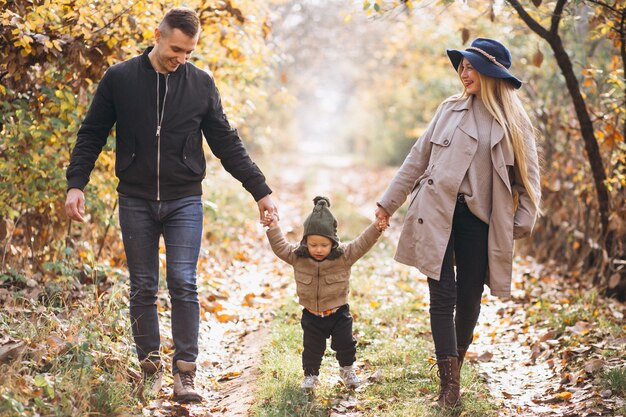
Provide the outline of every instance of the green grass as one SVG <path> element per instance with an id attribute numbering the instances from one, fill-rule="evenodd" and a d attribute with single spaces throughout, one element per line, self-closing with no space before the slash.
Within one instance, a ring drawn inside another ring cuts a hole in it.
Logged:
<path id="1" fill-rule="evenodd" d="M 606 388 L 611 389 L 614 394 L 624 397 L 626 394 L 626 366 L 621 366 L 610 369 L 603 374 L 603 384 Z"/>
<path id="2" fill-rule="evenodd" d="M 10 270 L 0 276 L 0 288 L 9 291 L 0 308 L 0 339 L 8 338 L 24 342 L 26 347 L 21 356 L 0 365 L 0 415 L 9 417 L 18 416 L 86 416 L 141 415 L 143 404 L 136 388 L 136 382 L 129 374 L 129 370 L 139 373 L 129 322 L 128 273 L 125 266 L 115 268 L 107 266 L 107 253 L 103 253 L 100 264 L 94 264 L 93 242 L 86 242 L 79 247 L 84 254 L 79 257 L 76 250 L 66 248 L 63 259 L 53 259 L 43 265 L 49 273 L 46 277 L 31 276 Z M 207 169 L 216 171 L 205 193 L 205 224 L 201 256 L 228 261 L 234 258 L 233 251 L 241 249 L 236 241 L 249 234 L 246 229 L 256 225 L 258 213 L 254 201 L 245 190 L 212 159 Z M 211 271 L 198 269 L 198 283 L 201 293 L 211 279 Z M 112 251 L 123 251 L 119 233 L 110 233 Z M 43 289 L 38 295 L 31 295 L 34 288 Z"/>
<path id="3" fill-rule="evenodd" d="M 72 300 L 58 296 L 51 300 L 42 300 L 15 299 L 6 305 L 0 318 L 0 333 L 27 343 L 21 356 L 0 366 L 3 381 L 0 387 L 0 414 L 8 416 L 37 415 L 111 415 L 128 412 L 136 402 L 133 398 L 133 385 L 129 383 L 127 371 L 131 354 L 128 343 L 129 335 L 125 318 L 125 304 L 118 301 L 124 296 L 120 285 L 112 287 L 108 296 L 95 301 L 91 299 Z"/>
<path id="4" fill-rule="evenodd" d="M 612 391 L 612 395 L 623 398 L 626 397 L 626 366 L 620 366 L 605 371 L 602 376 L 602 385 L 605 389 L 609 389 Z M 615 411 L 615 415 L 626 415 L 626 404 Z"/>

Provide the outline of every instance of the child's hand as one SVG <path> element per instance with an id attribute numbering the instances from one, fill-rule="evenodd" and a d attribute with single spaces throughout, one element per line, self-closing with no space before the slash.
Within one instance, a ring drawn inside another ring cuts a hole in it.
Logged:
<path id="1" fill-rule="evenodd" d="M 266 214 L 262 222 L 263 226 L 265 227 L 272 228 L 278 226 L 278 215 L 274 214 L 270 215 L 271 214 Z"/>
<path id="2" fill-rule="evenodd" d="M 381 232 L 385 231 L 389 226 L 390 215 L 387 212 L 381 205 L 377 205 L 377 207 L 375 213 L 376 221 L 376 225 L 377 229 Z"/>
<path id="3" fill-rule="evenodd" d="M 383 218 L 385 219 L 377 219 L 376 222 L 376 228 L 379 230 L 377 231 L 383 232 L 389 227 L 389 223 L 387 218 Z"/>

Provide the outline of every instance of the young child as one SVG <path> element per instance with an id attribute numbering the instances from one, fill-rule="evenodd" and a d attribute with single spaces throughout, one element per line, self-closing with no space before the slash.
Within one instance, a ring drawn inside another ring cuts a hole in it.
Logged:
<path id="1" fill-rule="evenodd" d="M 326 339 L 331 338 L 331 348 L 335 351 L 340 367 L 340 376 L 346 387 L 355 388 L 361 383 L 354 369 L 356 350 L 356 341 L 352 332 L 353 319 L 350 314 L 348 302 L 350 268 L 360 258 L 367 253 L 387 227 L 386 220 L 378 220 L 366 228 L 358 238 L 346 244 L 340 244 L 337 234 L 337 221 L 329 209 L 330 205 L 329 199 L 325 197 L 317 197 L 313 200 L 314 209 L 304 222 L 303 238 L 299 245 L 292 245 L 286 241 L 279 226 L 277 217 L 267 218 L 265 224 L 269 227 L 267 235 L 273 251 L 279 258 L 293 266 L 299 302 L 303 307 L 301 322 L 304 334 L 302 360 L 304 379 L 301 386 L 306 390 L 313 390 L 319 383 L 319 370 L 326 347 Z"/>

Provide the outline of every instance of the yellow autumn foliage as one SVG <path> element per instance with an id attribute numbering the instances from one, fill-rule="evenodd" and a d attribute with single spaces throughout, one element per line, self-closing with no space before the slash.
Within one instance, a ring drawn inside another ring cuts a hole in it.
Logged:
<path id="1" fill-rule="evenodd" d="M 68 242 L 65 237 L 90 240 L 90 250 L 94 249 L 94 237 L 102 235 L 115 206 L 114 143 L 109 141 L 96 165 L 89 186 L 91 223 L 77 231 L 69 230 L 63 212 L 65 189 L 65 171 L 75 139 L 75 135 L 86 112 L 96 86 L 105 70 L 111 65 L 136 55 L 152 44 L 154 29 L 168 9 L 184 3 L 158 0 L 60 0 L 54 1 L 0 0 L 0 99 L 0 229 L 12 238 L 10 245 L 26 246 L 3 258 L 10 265 L 26 255 L 33 260 L 33 268 L 61 253 Z M 264 1 L 245 0 L 201 1 L 184 1 L 185 6 L 198 10 L 201 19 L 202 35 L 192 60 L 198 66 L 212 72 L 223 95 L 226 110 L 234 124 L 245 119 L 252 108 L 247 103 L 265 99 L 259 88 L 266 73 L 272 55 L 265 42 L 268 35 L 268 12 Z"/>

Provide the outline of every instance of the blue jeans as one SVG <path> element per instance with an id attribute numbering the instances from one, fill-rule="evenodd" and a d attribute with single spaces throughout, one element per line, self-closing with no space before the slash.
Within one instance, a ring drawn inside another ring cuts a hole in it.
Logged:
<path id="1" fill-rule="evenodd" d="M 488 236 L 489 226 L 473 215 L 465 203 L 457 202 L 453 218 L 452 231 L 443 261 L 440 280 L 428 279 L 430 298 L 430 313 L 431 327 L 437 359 L 453 356 L 457 356 L 457 347 L 467 349 L 473 340 L 473 334 L 479 315 L 488 262 Z"/>
<path id="2" fill-rule="evenodd" d="M 154 360 L 160 359 L 160 336 L 158 315 L 156 303 L 159 279 L 159 239 L 163 234 L 166 250 L 166 280 L 171 302 L 171 318 L 172 336 L 175 348 L 173 359 L 173 373 L 177 374 L 176 360 L 195 362 L 198 352 L 199 306 L 196 279 L 196 271 L 201 241 L 203 216 L 201 196 L 193 196 L 167 201 L 154 201 L 135 198 L 120 194 L 119 199 L 119 218 L 130 277 L 130 311 L 132 330 L 139 360 L 147 358 Z"/>

